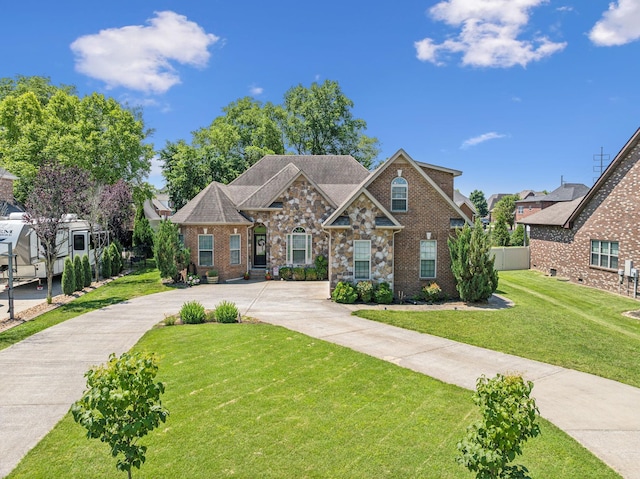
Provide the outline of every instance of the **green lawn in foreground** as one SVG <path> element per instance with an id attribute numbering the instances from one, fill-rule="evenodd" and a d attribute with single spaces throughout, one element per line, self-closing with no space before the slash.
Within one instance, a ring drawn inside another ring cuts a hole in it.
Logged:
<path id="1" fill-rule="evenodd" d="M 34 319 L 0 333 L 0 351 L 36 333 L 54 325 L 90 311 L 98 309 L 136 297 L 169 290 L 170 288 L 162 284 L 158 270 L 153 265 L 135 270 L 129 274 L 119 278 L 81 296 L 71 302 L 61 306 Z"/>
<path id="2" fill-rule="evenodd" d="M 354 313 L 362 317 L 491 349 L 594 374 L 640 387 L 640 362 L 636 361 L 640 353 L 640 320 L 624 317 L 621 312 L 640 309 L 639 302 L 609 293 L 577 285 L 531 271 L 500 272 L 498 293 L 515 302 L 515 307 L 498 311 L 441 311 L 411 312 L 362 310 Z"/>
<path id="3" fill-rule="evenodd" d="M 147 461 L 139 471 L 134 470 L 134 478 L 321 478 L 473 478 L 472 474 L 455 462 L 456 444 L 476 415 L 470 392 L 353 351 L 274 326 L 247 323 L 232 325 L 210 324 L 167 327 L 151 330 L 135 348 L 159 353 L 161 358 L 159 378 L 167 384 L 163 401 L 171 413 L 166 423 L 142 441 L 149 446 Z M 97 440 L 86 439 L 84 430 L 67 415 L 45 439 L 28 454 L 9 478 L 108 478 L 127 477 L 118 471 L 106 445 Z M 542 435 L 526 443 L 521 463 L 529 467 L 533 479 L 612 478 L 620 477 L 570 438 L 547 422 L 542 421 Z"/>

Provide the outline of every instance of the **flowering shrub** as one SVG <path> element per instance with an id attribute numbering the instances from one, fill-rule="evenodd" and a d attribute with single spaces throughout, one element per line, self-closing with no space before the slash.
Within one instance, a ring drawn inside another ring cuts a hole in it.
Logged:
<path id="1" fill-rule="evenodd" d="M 185 282 L 188 286 L 194 286 L 200 283 L 200 277 L 194 274 L 189 274 L 186 279 Z"/>
<path id="2" fill-rule="evenodd" d="M 422 290 L 422 294 L 423 298 L 427 303 L 431 303 L 436 302 L 442 299 L 442 291 L 438 284 L 434 282 L 429 283 L 431 284 L 425 286 Z"/>
<path id="3" fill-rule="evenodd" d="M 356 288 L 359 297 L 362 302 L 367 303 L 371 302 L 374 292 L 374 287 L 372 281 L 361 281 L 356 284 Z"/>

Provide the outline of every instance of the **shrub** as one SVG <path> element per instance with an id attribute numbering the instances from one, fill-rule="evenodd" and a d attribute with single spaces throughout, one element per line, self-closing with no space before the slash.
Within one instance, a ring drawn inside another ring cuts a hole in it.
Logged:
<path id="1" fill-rule="evenodd" d="M 207 273 L 206 273 L 208 277 L 217 277 L 218 275 L 218 271 L 215 269 L 212 269 L 208 270 Z"/>
<path id="2" fill-rule="evenodd" d="M 83 287 L 87 287 L 91 286 L 92 280 L 92 274 L 91 267 L 88 255 L 83 255 L 82 259 L 83 277 Z"/>
<path id="3" fill-rule="evenodd" d="M 305 268 L 303 267 L 294 267 L 293 270 L 293 279 L 297 281 L 304 281 L 305 279 Z"/>
<path id="4" fill-rule="evenodd" d="M 73 263 L 70 257 L 67 257 L 64 262 L 64 266 L 62 278 L 62 290 L 65 295 L 72 295 L 75 290 L 75 271 Z"/>
<path id="5" fill-rule="evenodd" d="M 80 256 L 76 255 L 73 260 L 75 291 L 81 291 L 84 287 L 84 274 L 82 266 L 82 261 Z"/>
<path id="6" fill-rule="evenodd" d="M 103 252 L 101 258 L 101 273 L 103 278 L 106 279 L 111 277 L 111 256 L 107 247 Z"/>
<path id="7" fill-rule="evenodd" d="M 215 314 L 215 310 L 210 310 L 206 312 L 205 318 L 205 322 L 215 322 L 216 320 Z"/>
<path id="8" fill-rule="evenodd" d="M 356 284 L 356 289 L 359 297 L 362 302 L 368 303 L 372 300 L 374 292 L 374 287 L 372 281 L 361 281 Z"/>
<path id="9" fill-rule="evenodd" d="M 108 249 L 111 261 L 111 273 L 113 276 L 117 275 L 121 272 L 123 265 L 121 251 L 115 241 L 109 245 Z"/>
<path id="10" fill-rule="evenodd" d="M 292 277 L 292 268 L 284 266 L 279 269 L 279 277 L 282 279 L 286 280 L 290 280 Z"/>
<path id="11" fill-rule="evenodd" d="M 390 288 L 389 284 L 387 282 L 383 282 L 379 284 L 379 285 L 374 294 L 375 302 L 381 304 L 391 304 L 393 300 L 393 293 Z"/>
<path id="12" fill-rule="evenodd" d="M 163 321 L 163 324 L 166 326 L 171 326 L 175 325 L 177 319 L 175 315 L 169 315 L 171 316 L 166 316 Z"/>
<path id="13" fill-rule="evenodd" d="M 305 271 L 305 279 L 308 281 L 315 281 L 318 279 L 318 275 L 317 270 L 315 267 L 307 267 Z"/>
<path id="14" fill-rule="evenodd" d="M 238 322 L 239 311 L 235 303 L 228 301 L 224 300 L 216 306 L 214 311 L 216 320 L 221 323 L 233 323 Z"/>
<path id="15" fill-rule="evenodd" d="M 189 286 L 194 286 L 200 284 L 200 277 L 196 274 L 188 274 L 186 278 L 185 279 L 185 283 Z"/>
<path id="16" fill-rule="evenodd" d="M 334 301 L 338 303 L 351 304 L 355 303 L 357 299 L 358 295 L 354 287 L 350 283 L 342 282 L 338 282 L 331 296 Z"/>
<path id="17" fill-rule="evenodd" d="M 324 255 L 318 255 L 315 260 L 315 266 L 317 273 L 317 279 L 323 281 L 327 279 L 328 273 L 328 262 Z"/>
<path id="18" fill-rule="evenodd" d="M 184 303 L 180 311 L 180 315 L 181 319 L 184 324 L 197 324 L 205 322 L 205 310 L 202 304 L 197 301 L 189 301 Z"/>
<path id="19" fill-rule="evenodd" d="M 438 284 L 434 282 L 429 283 L 431 284 L 425 286 L 422 290 L 422 296 L 425 301 L 430 304 L 438 301 L 442 299 L 442 291 Z"/>

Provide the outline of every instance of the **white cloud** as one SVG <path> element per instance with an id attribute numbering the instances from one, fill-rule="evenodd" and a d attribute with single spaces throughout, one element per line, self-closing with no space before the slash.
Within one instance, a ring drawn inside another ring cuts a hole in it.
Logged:
<path id="1" fill-rule="evenodd" d="M 252 85 L 249 90 L 251 95 L 256 96 L 260 95 L 264 92 L 264 88 L 258 86 Z"/>
<path id="2" fill-rule="evenodd" d="M 490 140 L 504 138 L 507 136 L 504 134 L 500 134 L 496 132 L 490 132 L 474 137 L 468 139 L 463 142 L 460 148 L 462 149 L 466 149 L 468 148 Z"/>
<path id="3" fill-rule="evenodd" d="M 574 7 L 570 6 L 563 6 L 556 8 L 557 11 L 564 12 L 572 12 L 574 11 Z"/>
<path id="4" fill-rule="evenodd" d="M 615 46 L 622 45 L 640 39 L 640 30 L 638 26 L 640 23 L 640 0 L 618 0 L 620 1 L 610 3 L 608 10 L 604 12 L 602 18 L 597 22 L 589 33 L 589 37 L 592 42 L 599 46 Z"/>
<path id="5" fill-rule="evenodd" d="M 485 67 L 511 67 L 515 65 L 525 66 L 530 62 L 540 60 L 565 48 L 567 43 L 555 43 L 544 36 L 538 35 L 528 40 L 519 39 L 524 28 L 528 24 L 531 9 L 549 2 L 548 0 L 443 0 L 429 9 L 430 16 L 434 19 L 456 28 L 460 28 L 460 32 L 454 37 L 450 38 L 439 44 L 429 37 L 414 43 L 418 59 L 440 65 L 444 64 L 440 59 L 442 53 L 462 53 L 462 65 Z"/>
<path id="6" fill-rule="evenodd" d="M 70 46 L 76 57 L 76 71 L 105 82 L 108 88 L 121 86 L 134 90 L 155 93 L 163 93 L 181 81 L 179 75 L 172 65 L 172 62 L 200 67 L 206 66 L 210 56 L 207 48 L 218 41 L 219 37 L 205 32 L 202 27 L 183 16 L 171 11 L 161 11 L 149 20 L 147 26 L 135 25 L 103 30 L 96 34 L 79 37 Z"/>

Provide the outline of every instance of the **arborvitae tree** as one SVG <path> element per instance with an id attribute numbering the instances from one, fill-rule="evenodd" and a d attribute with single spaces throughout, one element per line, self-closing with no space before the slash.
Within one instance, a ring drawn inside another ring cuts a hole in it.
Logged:
<path id="1" fill-rule="evenodd" d="M 490 244 L 489 239 L 482 227 L 479 219 L 472 230 L 467 224 L 456 236 L 449 239 L 448 243 L 451 259 L 451 268 L 457 283 L 456 287 L 462 300 L 468 302 L 486 301 L 496 290 L 498 283 L 498 273 L 494 269 L 494 258 L 490 257 Z"/>
<path id="2" fill-rule="evenodd" d="M 88 255 L 82 255 L 83 281 L 83 287 L 87 287 L 91 286 L 92 280 L 92 274 L 91 267 Z"/>
<path id="3" fill-rule="evenodd" d="M 82 261 L 80 256 L 75 256 L 73 260 L 74 272 L 75 287 L 75 291 L 81 291 L 84 286 L 84 274 L 82 265 Z"/>
<path id="4" fill-rule="evenodd" d="M 525 246 L 525 229 L 522 224 L 518 224 L 516 228 L 511 236 L 510 243 L 513 246 Z"/>
<path id="5" fill-rule="evenodd" d="M 120 273 L 122 269 L 122 259 L 121 252 L 116 243 L 114 242 L 110 244 L 108 249 L 110 257 L 111 263 L 111 274 L 116 275 Z"/>
<path id="6" fill-rule="evenodd" d="M 153 255 L 154 241 L 154 234 L 152 229 L 148 220 L 144 215 L 143 203 L 141 202 L 137 205 L 132 242 L 134 247 L 137 251 L 137 254 L 142 254 L 149 259 Z"/>
<path id="7" fill-rule="evenodd" d="M 101 274 L 104 279 L 110 278 L 112 274 L 111 269 L 111 255 L 108 247 L 103 252 L 101 260 Z"/>
<path id="8" fill-rule="evenodd" d="M 491 237 L 493 245 L 500 247 L 509 246 L 510 242 L 510 235 L 508 230 L 507 223 L 504 218 L 505 217 L 500 216 L 495 224 Z"/>
<path id="9" fill-rule="evenodd" d="M 73 263 L 70 257 L 68 257 L 65 259 L 62 280 L 62 290 L 65 295 L 72 295 L 75 291 L 75 271 Z"/>
<path id="10" fill-rule="evenodd" d="M 167 220 L 163 220 L 160 224 L 155 240 L 154 252 L 155 252 L 156 265 L 160 272 L 161 278 L 174 278 L 177 274 L 177 268 L 176 259 L 181 250 L 181 246 L 179 242 L 177 226 Z"/>

